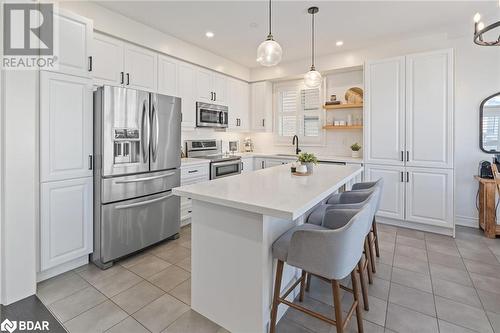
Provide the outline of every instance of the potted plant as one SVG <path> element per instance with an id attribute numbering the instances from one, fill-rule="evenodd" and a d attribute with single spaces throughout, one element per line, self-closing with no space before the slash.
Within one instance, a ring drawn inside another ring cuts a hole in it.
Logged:
<path id="1" fill-rule="evenodd" d="M 350 146 L 352 153 L 352 157 L 355 158 L 359 158 L 360 156 L 360 151 L 362 147 L 356 142 Z"/>
<path id="2" fill-rule="evenodd" d="M 317 159 L 314 154 L 310 153 L 303 152 L 298 155 L 298 161 L 300 162 L 307 167 L 307 171 L 308 173 L 312 173 L 313 169 L 313 165 L 318 163 Z"/>

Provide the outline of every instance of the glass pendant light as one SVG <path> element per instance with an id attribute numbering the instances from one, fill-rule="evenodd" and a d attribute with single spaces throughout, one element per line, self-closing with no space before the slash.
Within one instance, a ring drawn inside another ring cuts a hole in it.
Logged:
<path id="1" fill-rule="evenodd" d="M 319 11 L 319 7 L 311 7 L 308 9 L 308 13 L 312 15 L 312 64 L 309 72 L 307 72 L 304 76 L 304 81 L 305 85 L 309 88 L 317 88 L 321 85 L 322 79 L 322 78 L 321 74 L 317 71 L 316 70 L 314 64 L 314 29 L 315 29 L 314 22 L 314 15 Z"/>
<path id="2" fill-rule="evenodd" d="M 267 67 L 276 65 L 281 61 L 282 57 L 282 49 L 280 45 L 274 40 L 271 30 L 271 11 L 272 7 L 271 4 L 271 0 L 269 0 L 269 33 L 266 40 L 260 44 L 257 50 L 257 61 L 262 65 Z"/>

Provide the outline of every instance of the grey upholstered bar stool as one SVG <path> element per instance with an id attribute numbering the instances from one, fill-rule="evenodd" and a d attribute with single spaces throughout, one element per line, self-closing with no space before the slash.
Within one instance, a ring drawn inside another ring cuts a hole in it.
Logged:
<path id="1" fill-rule="evenodd" d="M 373 273 L 376 273 L 375 256 L 380 257 L 376 219 L 376 213 L 379 209 L 382 195 L 383 187 L 383 179 L 381 178 L 376 181 L 370 182 L 363 182 L 357 183 L 352 186 L 351 191 L 336 194 L 330 197 L 327 202 L 329 204 L 334 204 L 347 203 L 345 202 L 354 200 L 348 196 L 343 196 L 344 193 L 352 192 L 365 191 L 372 191 L 379 188 L 379 193 L 376 204 L 375 212 L 372 223 L 371 230 L 371 235 L 368 239 L 369 243 L 369 247 L 371 259 L 371 265 Z M 375 246 L 375 254 L 374 256 L 373 249 Z"/>
<path id="2" fill-rule="evenodd" d="M 369 206 L 369 217 L 371 222 L 376 210 L 376 205 L 380 192 L 378 188 L 373 190 L 348 192 L 343 192 L 338 204 L 324 204 L 317 207 L 309 216 L 307 220 L 307 224 L 322 225 L 325 218 L 325 213 L 328 208 L 344 209 L 351 209 L 358 210 L 365 206 Z M 364 247 L 365 260 L 358 263 L 358 271 L 360 275 L 361 288 L 363 297 L 364 309 L 369 311 L 368 292 L 365 281 L 364 273 L 367 273 L 369 283 L 373 284 L 372 269 L 373 259 L 369 247 L 369 236 L 371 228 L 371 223 L 366 224 Z M 306 290 L 308 291 L 310 287 L 310 273 L 306 279 Z"/>
<path id="3" fill-rule="evenodd" d="M 366 227 L 371 222 L 370 215 L 370 207 L 367 205 L 359 210 L 347 210 L 330 207 L 325 210 L 324 225 L 306 224 L 298 226 L 286 232 L 273 245 L 273 257 L 277 259 L 277 267 L 271 316 L 270 333 L 275 333 L 278 305 L 282 303 L 307 314 L 336 326 L 338 333 L 342 333 L 355 310 L 359 332 L 363 332 L 362 315 L 359 299 L 358 281 L 355 272 L 362 255 Z M 299 301 L 302 301 L 304 296 L 306 272 L 319 277 L 332 284 L 335 314 L 335 320 L 285 299 L 300 282 L 300 292 Z M 284 294 L 280 297 L 282 274 L 285 261 L 289 265 L 299 268 L 303 271 L 301 278 L 292 285 Z M 354 296 L 354 300 L 345 319 L 342 319 L 340 288 L 352 292 Z M 352 289 L 340 285 L 339 281 L 351 274 Z"/>

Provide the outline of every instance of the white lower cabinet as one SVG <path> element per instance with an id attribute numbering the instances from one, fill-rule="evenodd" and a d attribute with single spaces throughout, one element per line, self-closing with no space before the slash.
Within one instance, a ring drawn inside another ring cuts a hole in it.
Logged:
<path id="1" fill-rule="evenodd" d="M 449 169 L 421 168 L 380 165 L 365 165 L 365 179 L 368 181 L 374 181 L 381 178 L 384 180 L 384 187 L 382 195 L 382 199 L 377 216 L 403 221 L 419 223 L 425 224 L 437 227 L 449 228 L 453 228 L 454 211 L 453 206 L 453 170 Z"/>
<path id="2" fill-rule="evenodd" d="M 453 171 L 446 169 L 433 169 L 406 167 L 406 220 L 421 223 L 450 228 L 454 227 L 453 226 Z"/>
<path id="3" fill-rule="evenodd" d="M 41 193 L 40 214 L 41 218 L 40 229 L 40 247 L 41 251 L 40 262 L 41 272 L 89 254 L 93 251 L 93 219 L 92 215 L 93 195 L 93 177 L 41 183 Z"/>
<path id="4" fill-rule="evenodd" d="M 254 163 L 254 170 L 257 170 L 266 168 L 266 160 L 263 158 L 254 158 L 253 165 Z"/>
<path id="5" fill-rule="evenodd" d="M 248 158 L 243 158 L 241 159 L 242 165 L 242 173 L 246 173 L 254 170 L 254 161 L 253 157 L 246 157 Z"/>
<path id="6" fill-rule="evenodd" d="M 181 166 L 181 186 L 193 184 L 210 180 L 210 172 L 208 163 L 193 165 Z M 190 223 L 192 203 L 191 198 L 181 197 L 180 217 L 181 221 L 181 226 L 185 225 Z"/>
<path id="7" fill-rule="evenodd" d="M 381 204 L 378 213 L 379 216 L 396 219 L 404 220 L 405 216 L 404 208 L 405 204 L 405 198 L 404 167 L 380 165 L 365 165 L 365 180 L 370 181 L 382 178 L 384 182 Z"/>

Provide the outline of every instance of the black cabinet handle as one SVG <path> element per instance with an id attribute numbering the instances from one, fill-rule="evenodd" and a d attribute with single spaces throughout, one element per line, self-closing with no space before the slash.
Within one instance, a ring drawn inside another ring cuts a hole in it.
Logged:
<path id="1" fill-rule="evenodd" d="M 194 173 L 198 172 L 198 170 L 189 170 L 188 173 Z"/>
<path id="2" fill-rule="evenodd" d="M 404 151 L 401 151 L 401 161 L 404 161 Z"/>
<path id="3" fill-rule="evenodd" d="M 400 173 L 401 178 L 401 182 L 404 182 L 404 173 L 402 170 Z"/>
<path id="4" fill-rule="evenodd" d="M 124 72 L 122 72 L 124 71 L 120 72 L 120 84 L 124 84 Z"/>
<path id="5" fill-rule="evenodd" d="M 89 165 L 88 170 L 93 170 L 93 155 L 89 155 Z"/>
<path id="6" fill-rule="evenodd" d="M 406 151 L 406 161 L 408 162 L 410 157 L 409 152 L 410 151 Z"/>
<path id="7" fill-rule="evenodd" d="M 93 57 L 91 56 L 87 57 L 89 58 L 89 65 L 88 70 L 90 73 L 93 69 Z"/>
<path id="8" fill-rule="evenodd" d="M 127 83 L 125 84 L 129 85 L 130 83 L 130 75 L 128 72 L 126 75 L 127 79 Z"/>
<path id="9" fill-rule="evenodd" d="M 409 183 L 409 172 L 406 172 L 406 182 Z"/>
<path id="10" fill-rule="evenodd" d="M 214 101 L 218 100 L 217 99 L 216 96 L 216 92 L 214 92 Z"/>
<path id="11" fill-rule="evenodd" d="M 265 127 L 265 119 L 262 119 L 262 127 Z"/>

